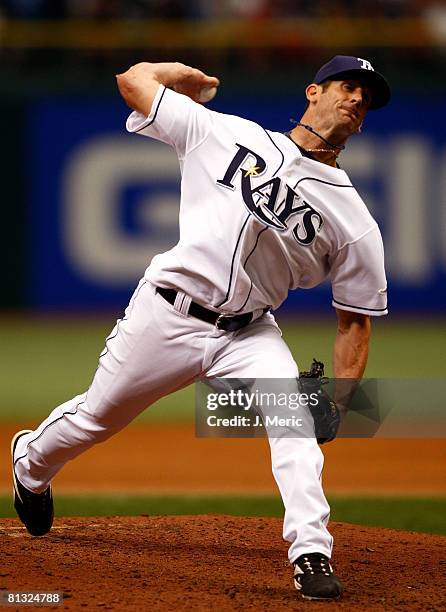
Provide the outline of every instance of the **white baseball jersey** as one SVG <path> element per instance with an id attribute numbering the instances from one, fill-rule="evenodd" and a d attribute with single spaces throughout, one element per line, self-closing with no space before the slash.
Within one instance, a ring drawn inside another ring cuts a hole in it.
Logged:
<path id="1" fill-rule="evenodd" d="M 284 134 L 269 131 L 249 120 L 212 111 L 186 97 L 160 85 L 149 116 L 133 112 L 127 120 L 127 130 L 163 141 L 175 148 L 181 168 L 180 240 L 173 249 L 154 258 L 146 272 L 146 278 L 156 285 L 175 288 L 188 294 L 197 302 L 225 313 L 244 313 L 270 306 L 275 309 L 285 300 L 290 289 L 314 287 L 330 276 L 334 307 L 370 315 L 387 314 L 386 282 L 382 239 L 377 225 L 344 171 L 303 156 L 298 147 Z"/>

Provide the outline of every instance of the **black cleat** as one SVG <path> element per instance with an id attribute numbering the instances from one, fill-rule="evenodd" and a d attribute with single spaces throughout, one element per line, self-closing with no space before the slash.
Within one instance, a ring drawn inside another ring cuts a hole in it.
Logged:
<path id="1" fill-rule="evenodd" d="M 21 436 L 31 432 L 31 430 L 22 430 L 15 434 L 11 443 L 12 468 L 13 476 L 13 496 L 15 509 L 20 519 L 30 534 L 34 536 L 42 536 L 49 532 L 53 522 L 54 512 L 51 485 L 42 493 L 34 493 L 25 488 L 19 481 L 15 474 L 14 463 L 14 454 L 17 442 Z"/>
<path id="2" fill-rule="evenodd" d="M 296 588 L 301 594 L 303 598 L 311 600 L 328 600 L 337 599 L 341 596 L 343 589 L 341 581 L 335 576 L 331 567 L 329 558 L 320 553 L 308 553 L 300 556 L 294 563 L 294 583 Z"/>

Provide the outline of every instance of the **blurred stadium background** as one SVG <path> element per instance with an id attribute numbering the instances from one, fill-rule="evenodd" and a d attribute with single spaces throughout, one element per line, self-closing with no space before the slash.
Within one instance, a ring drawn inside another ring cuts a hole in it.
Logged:
<path id="1" fill-rule="evenodd" d="M 255 119 L 271 130 L 286 131 L 304 107 L 303 91 L 318 67 L 336 53 L 366 57 L 391 83 L 394 98 L 388 108 L 368 116 L 361 136 L 354 137 L 340 160 L 381 225 L 386 249 L 391 315 L 376 324 L 367 376 L 444 377 L 446 370 L 446 121 L 446 4 L 436 0 L 127 0 L 1 0 L 0 5 L 0 106 L 3 117 L 2 174 L 2 287 L 0 292 L 2 463 L 7 464 L 7 439 L 16 424 L 35 424 L 57 404 L 87 387 L 105 336 L 122 310 L 152 256 L 177 242 L 178 170 L 175 156 L 166 146 L 125 134 L 124 124 L 128 111 L 117 93 L 114 76 L 138 61 L 183 61 L 220 77 L 221 87 L 210 108 Z M 440 508 L 444 509 L 446 452 L 444 441 L 405 441 L 397 447 L 373 447 L 374 440 L 352 447 L 352 441 L 340 441 L 327 453 L 334 455 L 328 483 L 337 518 L 371 522 L 371 499 L 338 497 L 356 491 L 388 496 L 377 501 L 380 515 L 395 515 L 383 503 L 401 503 L 390 496 L 419 496 L 410 507 L 417 520 L 398 524 L 420 529 L 421 516 L 431 516 L 430 529 L 440 530 Z M 295 292 L 277 315 L 299 363 L 305 367 L 315 355 L 329 363 L 335 323 L 328 285 L 309 292 Z M 141 417 L 136 425 L 147 437 L 134 461 L 166 463 L 166 455 L 150 456 L 150 427 L 166 426 L 165 449 L 169 449 L 169 427 L 185 426 L 184 435 L 193 438 L 193 389 L 164 400 Z M 185 496 L 156 504 L 154 495 L 176 489 L 142 473 L 139 493 L 151 493 L 151 501 L 122 502 L 119 512 L 150 506 L 160 512 L 184 508 Z M 101 448 L 79 460 L 84 479 L 61 481 L 61 488 L 72 495 L 98 486 L 85 475 L 100 456 Z M 108 441 L 116 460 L 102 473 L 100 490 L 114 490 L 112 475 L 126 451 Z M 113 506 L 109 499 L 92 506 L 86 497 L 77 507 L 71 497 L 63 511 L 94 513 Z M 416 456 L 419 465 L 413 478 L 392 484 L 392 471 Z M 336 459 L 343 471 L 362 458 L 364 473 L 340 484 L 336 479 Z M 369 459 L 377 451 L 391 463 L 375 475 L 376 490 L 370 489 Z M 204 492 L 193 473 L 183 472 L 181 492 Z M 253 501 L 245 512 L 281 512 L 270 496 L 268 502 Z M 255 472 L 269 469 L 265 448 L 260 469 L 250 466 L 244 477 L 249 494 Z M 192 440 L 191 445 L 207 462 L 216 450 Z M 222 508 L 208 501 L 190 502 L 185 510 Z M 275 495 L 272 481 L 259 480 L 258 493 Z M 228 474 L 226 493 L 240 493 L 240 482 L 231 488 Z M 243 507 L 229 497 L 224 511 Z M 10 514 L 9 502 L 2 497 L 1 513 Z M 221 461 L 233 451 L 219 446 Z M 6 470 L 0 487 L 4 492 L 9 486 Z M 187 466 L 187 455 L 177 459 Z"/>

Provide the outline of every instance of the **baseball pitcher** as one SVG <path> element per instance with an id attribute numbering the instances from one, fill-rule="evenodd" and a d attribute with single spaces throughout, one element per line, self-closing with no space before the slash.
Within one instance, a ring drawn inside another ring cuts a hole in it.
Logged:
<path id="1" fill-rule="evenodd" d="M 292 289 L 313 288 L 329 277 L 338 324 L 333 355 L 333 374 L 335 378 L 361 379 L 366 365 L 372 317 L 387 314 L 383 244 L 378 226 L 337 160 L 349 137 L 359 131 L 368 111 L 377 109 L 389 102 L 390 92 L 387 82 L 366 59 L 338 55 L 321 67 L 305 91 L 308 107 L 289 133 L 272 132 L 249 120 L 208 110 L 202 103 L 214 97 L 219 79 L 179 63 L 138 64 L 116 77 L 120 94 L 133 110 L 127 121 L 127 131 L 169 144 L 177 154 L 181 170 L 180 240 L 174 248 L 153 258 L 123 315 L 106 341 L 90 389 L 54 409 L 35 431 L 20 431 L 12 441 L 14 501 L 18 515 L 32 535 L 41 536 L 50 530 L 53 518 L 51 481 L 66 462 L 122 429 L 156 400 L 195 381 L 217 377 L 260 379 L 285 378 L 298 388 L 299 370 L 282 336 L 273 314 Z M 273 473 L 285 506 L 283 534 L 289 545 L 289 561 L 294 567 L 294 582 L 301 595 L 310 599 L 334 599 L 340 597 L 343 587 L 331 568 L 332 538 L 327 528 L 330 510 L 320 483 L 324 457 L 318 444 L 332 438 L 279 436 L 269 438 Z M 337 396 L 326 402 L 330 410 L 345 409 Z"/>

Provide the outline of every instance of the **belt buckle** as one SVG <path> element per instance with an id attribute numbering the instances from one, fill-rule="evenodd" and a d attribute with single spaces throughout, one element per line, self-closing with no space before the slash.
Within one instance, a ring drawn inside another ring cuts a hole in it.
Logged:
<path id="1" fill-rule="evenodd" d="M 252 320 L 252 316 L 250 314 L 242 315 L 230 315 L 220 314 L 217 319 L 215 323 L 217 329 L 229 332 L 234 332 L 246 326 Z"/>
<path id="2" fill-rule="evenodd" d="M 233 317 L 223 314 L 219 314 L 219 315 L 216 320 L 215 324 L 216 328 L 221 330 L 228 331 L 228 329 L 227 325 L 229 326 L 231 318 Z M 227 321 L 226 325 L 225 321 Z"/>

